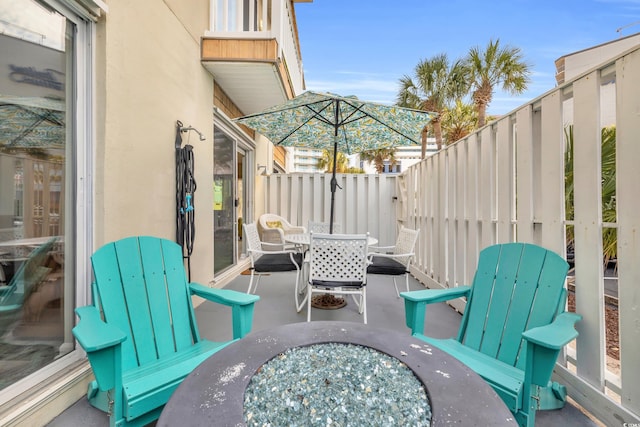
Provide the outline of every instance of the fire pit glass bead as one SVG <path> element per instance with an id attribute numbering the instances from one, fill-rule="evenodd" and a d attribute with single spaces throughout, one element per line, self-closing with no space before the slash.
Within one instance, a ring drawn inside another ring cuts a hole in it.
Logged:
<path id="1" fill-rule="evenodd" d="M 330 425 L 349 426 L 367 425 L 384 426 L 410 425 L 415 426 L 430 426 L 431 412 L 428 397 L 422 384 L 408 367 L 398 359 L 364 346 L 348 344 L 327 343 L 289 349 L 265 363 L 251 379 L 245 391 L 244 402 L 244 417 L 248 426 L 278 425 L 297 426 L 326 426 Z"/>

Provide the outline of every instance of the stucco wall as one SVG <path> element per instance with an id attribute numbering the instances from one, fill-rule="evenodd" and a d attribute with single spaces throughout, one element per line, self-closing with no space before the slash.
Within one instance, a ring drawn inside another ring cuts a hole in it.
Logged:
<path id="1" fill-rule="evenodd" d="M 213 157 L 213 78 L 200 64 L 200 37 L 208 26 L 208 0 L 172 1 L 146 0 L 109 0 L 109 11 L 98 25 L 96 56 L 97 86 L 97 103 L 94 190 L 94 247 L 130 235 L 152 235 L 175 239 L 175 154 L 174 145 L 176 120 L 181 120 L 185 126 L 194 126 L 206 136 L 206 141 L 199 141 L 196 133 L 183 134 L 184 142 L 194 146 L 196 179 L 198 186 L 195 196 L 196 240 L 192 258 L 192 279 L 206 284 L 213 278 L 213 251 L 211 209 L 212 205 L 211 176 Z"/>

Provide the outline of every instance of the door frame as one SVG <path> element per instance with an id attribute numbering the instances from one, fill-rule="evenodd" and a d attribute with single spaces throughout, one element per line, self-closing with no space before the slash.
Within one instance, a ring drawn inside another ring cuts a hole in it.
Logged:
<path id="1" fill-rule="evenodd" d="M 237 165 L 237 156 L 239 152 L 243 152 L 245 159 L 245 170 L 243 174 L 244 191 L 242 191 L 243 219 L 246 222 L 252 222 L 254 213 L 255 171 L 252 166 L 255 162 L 255 151 L 256 145 L 254 141 L 237 125 L 223 112 L 218 108 L 214 106 L 214 119 L 213 124 L 214 128 L 224 133 L 229 139 L 233 141 L 233 170 L 234 178 L 232 183 L 234 199 L 238 196 L 237 181 L 238 174 Z M 223 275 L 238 264 L 239 258 L 238 238 L 235 238 L 233 248 L 233 261 L 230 266 L 217 273 L 217 277 Z M 238 218 L 235 209 L 233 221 L 237 228 Z"/>

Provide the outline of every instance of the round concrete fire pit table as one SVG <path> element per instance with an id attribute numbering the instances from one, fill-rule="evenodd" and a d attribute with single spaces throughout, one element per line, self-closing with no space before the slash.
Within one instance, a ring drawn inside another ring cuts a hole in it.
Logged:
<path id="1" fill-rule="evenodd" d="M 370 348 L 402 361 L 422 383 L 428 396 L 431 413 L 431 426 L 517 426 L 512 414 L 491 387 L 474 372 L 451 356 L 409 335 L 352 322 L 339 322 L 317 321 L 290 324 L 253 333 L 221 350 L 203 362 L 184 380 L 166 405 L 157 423 L 158 427 L 219 426 L 244 426 L 244 396 L 246 388 L 254 375 L 267 362 L 290 349 L 325 343 L 352 344 Z M 353 414 L 354 420 L 362 414 Z"/>

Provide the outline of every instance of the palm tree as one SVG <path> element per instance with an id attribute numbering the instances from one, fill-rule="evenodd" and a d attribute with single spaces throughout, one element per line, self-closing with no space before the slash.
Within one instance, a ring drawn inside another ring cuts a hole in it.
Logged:
<path id="1" fill-rule="evenodd" d="M 492 99 L 496 86 L 501 85 L 502 89 L 511 94 L 519 94 L 525 91 L 529 81 L 530 69 L 528 64 L 524 62 L 519 48 L 507 46 L 501 47 L 499 39 L 491 40 L 483 52 L 478 46 L 471 48 L 466 59 L 466 65 L 472 92 L 472 99 L 478 113 L 478 128 L 485 126 L 486 110 Z"/>
<path id="2" fill-rule="evenodd" d="M 360 159 L 364 161 L 373 162 L 377 173 L 380 174 L 384 172 L 385 160 L 388 160 L 391 166 L 395 166 L 397 162 L 395 156 L 396 150 L 393 148 L 382 148 L 384 149 L 371 150 L 360 153 Z"/>
<path id="3" fill-rule="evenodd" d="M 469 86 L 465 77 L 465 72 L 462 61 L 458 60 L 450 64 L 446 53 L 443 53 L 422 61 L 415 67 L 415 80 L 406 75 L 400 79 L 401 88 L 397 98 L 397 105 L 437 113 L 439 114 L 431 120 L 438 150 L 442 145 L 441 115 L 449 104 L 454 100 L 462 97 L 468 92 Z M 427 128 L 422 131 L 422 158 L 425 158 L 427 138 Z"/>
<path id="4" fill-rule="evenodd" d="M 448 145 L 461 139 L 473 132 L 477 125 L 478 117 L 473 105 L 465 103 L 461 100 L 456 100 L 455 105 L 450 108 L 446 109 L 441 120 L 441 124 L 443 131 L 445 143 Z"/>
<path id="5" fill-rule="evenodd" d="M 327 150 L 323 150 L 323 154 L 321 159 L 318 159 L 317 167 L 320 169 L 324 169 L 324 171 L 328 173 L 333 172 L 333 151 Z M 349 168 L 347 156 L 343 153 L 339 152 L 338 151 L 336 161 L 336 173 L 345 173 Z"/>

